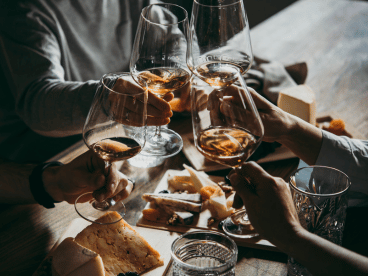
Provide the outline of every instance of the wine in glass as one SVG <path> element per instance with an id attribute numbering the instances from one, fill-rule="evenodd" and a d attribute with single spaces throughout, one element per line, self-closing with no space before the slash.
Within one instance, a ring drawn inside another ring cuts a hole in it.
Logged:
<path id="1" fill-rule="evenodd" d="M 186 10 L 179 6 L 172 4 L 153 4 L 146 7 L 142 10 L 133 48 L 130 64 L 130 71 L 135 81 L 143 87 L 147 87 L 149 91 L 162 98 L 168 93 L 176 91 L 188 83 L 190 76 L 190 72 L 186 64 L 187 41 L 189 24 Z M 155 133 L 148 133 L 144 154 L 162 157 L 167 157 L 175 155 L 182 149 L 183 143 L 180 135 L 169 129 L 157 126 Z"/>
<path id="2" fill-rule="evenodd" d="M 251 67 L 253 60 L 253 54 L 250 39 L 249 26 L 243 2 L 243 0 L 194 0 L 190 25 L 190 42 L 188 46 L 187 59 L 187 64 L 191 71 L 203 80 L 212 86 L 218 88 L 230 84 L 236 80 L 237 71 L 240 70 L 241 74 L 245 74 Z"/>
<path id="3" fill-rule="evenodd" d="M 232 80 L 220 89 L 215 88 L 211 86 L 206 82 L 194 75 L 191 80 L 191 85 L 192 89 L 191 94 L 192 119 L 194 139 L 195 146 L 202 155 L 211 160 L 229 167 L 238 168 L 253 154 L 261 142 L 264 134 L 264 130 L 262 122 L 256 107 L 239 70 L 235 72 Z M 223 221 L 223 230 L 229 235 L 236 238 L 243 237 L 248 234 L 247 230 L 243 225 L 249 224 L 247 220 L 246 211 L 242 209 Z M 203 106 L 203 93 L 206 93 L 208 99 L 206 107 Z"/>
<path id="4" fill-rule="evenodd" d="M 111 73 L 103 76 L 100 81 L 83 129 L 83 138 L 86 145 L 98 155 L 106 164 L 105 175 L 109 174 L 111 163 L 128 159 L 138 154 L 145 145 L 146 133 L 145 126 L 146 128 L 147 91 L 137 85 L 129 73 Z M 103 223 L 94 221 L 106 211 L 118 211 L 122 218 L 125 214 L 125 206 L 122 201 L 115 202 L 112 198 L 99 202 L 93 199 L 92 192 L 82 194 L 78 197 L 75 203 L 75 209 L 80 216 L 89 221 L 94 223 L 105 224 Z M 91 205 L 83 203 L 91 201 Z M 106 224 L 114 223 L 118 221 L 112 221 Z"/>

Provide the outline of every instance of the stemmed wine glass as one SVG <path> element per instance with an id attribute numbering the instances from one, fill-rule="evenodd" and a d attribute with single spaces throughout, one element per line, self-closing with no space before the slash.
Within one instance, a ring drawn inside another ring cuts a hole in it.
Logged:
<path id="1" fill-rule="evenodd" d="M 209 85 L 201 79 L 194 75 L 191 80 L 191 99 L 193 132 L 195 145 L 199 152 L 207 158 L 218 163 L 234 168 L 240 168 L 243 162 L 247 160 L 254 152 L 261 142 L 264 134 L 264 130 L 262 122 L 256 107 L 239 70 L 236 70 L 230 82 L 218 89 Z M 233 237 L 240 238 L 249 237 L 247 229 L 241 225 L 246 225 L 248 220 L 245 209 L 242 209 L 223 221 L 223 231 Z M 206 106 L 202 103 L 205 98 L 208 99 Z M 203 97 L 204 93 L 207 97 Z"/>
<path id="2" fill-rule="evenodd" d="M 105 175 L 109 174 L 111 163 L 128 159 L 136 155 L 141 151 L 145 144 L 146 134 L 146 129 L 147 91 L 137 85 L 129 73 L 111 73 L 103 76 L 101 79 L 84 125 L 83 132 L 83 138 L 86 145 L 98 155 L 98 157 L 104 160 L 106 164 Z M 121 219 L 107 223 L 96 222 L 95 220 L 107 211 L 118 211 L 122 218 L 125 214 L 125 205 L 120 201 L 116 202 L 111 198 L 101 202 L 94 200 L 92 196 L 92 192 L 82 194 L 78 197 L 75 203 L 75 208 L 78 214 L 85 219 L 91 222 L 101 224 L 109 224 L 117 222 Z M 91 202 L 91 204 L 83 204 L 86 202 Z"/>
<path id="3" fill-rule="evenodd" d="M 243 0 L 194 0 L 190 25 L 190 42 L 188 46 L 187 59 L 187 64 L 191 71 L 203 80 L 212 86 L 218 88 L 222 87 L 224 83 L 228 83 L 236 79 L 235 77 L 238 69 L 243 75 L 250 69 L 253 59 L 248 20 L 245 11 Z"/>
<path id="4" fill-rule="evenodd" d="M 186 10 L 179 6 L 172 4 L 153 4 L 146 7 L 142 10 L 131 57 L 130 66 L 130 71 L 135 81 L 143 87 L 147 87 L 149 91 L 162 98 L 168 93 L 175 91 L 186 85 L 190 78 L 190 72 L 186 64 L 186 59 L 188 32 L 189 24 Z M 148 133 L 144 154 L 163 157 L 169 157 L 175 155 L 182 149 L 183 143 L 179 134 L 169 129 L 157 126 L 155 133 Z"/>

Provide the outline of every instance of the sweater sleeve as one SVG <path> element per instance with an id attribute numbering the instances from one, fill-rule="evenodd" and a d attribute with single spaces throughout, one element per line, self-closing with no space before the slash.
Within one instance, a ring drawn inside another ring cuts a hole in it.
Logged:
<path id="1" fill-rule="evenodd" d="M 315 165 L 320 165 L 329 166 L 338 169 L 347 174 L 351 181 L 351 185 L 349 195 L 349 206 L 363 206 L 368 205 L 368 141 L 366 140 L 353 139 L 343 136 L 338 136 L 323 130 L 323 137 L 322 146 Z"/>
<path id="2" fill-rule="evenodd" d="M 62 51 L 58 38 L 55 34 L 57 27 L 48 15 L 36 10 L 24 9 L 20 11 L 10 11 L 6 15 L 1 14 L 0 61 L 14 100 L 14 107 L 17 114 L 32 130 L 42 135 L 56 137 L 62 137 L 81 133 L 82 128 L 96 89 L 97 81 L 77 82 L 65 81 L 65 73 L 62 61 Z"/>

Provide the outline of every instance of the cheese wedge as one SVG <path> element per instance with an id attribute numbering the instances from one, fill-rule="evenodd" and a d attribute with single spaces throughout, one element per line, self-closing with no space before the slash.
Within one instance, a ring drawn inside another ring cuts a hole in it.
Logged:
<path id="1" fill-rule="evenodd" d="M 133 272 L 141 274 L 158 266 L 162 266 L 164 263 L 159 253 L 148 244 L 146 240 L 127 223 L 123 219 L 116 223 L 105 225 L 93 224 L 87 227 L 75 237 L 75 241 L 81 245 L 99 254 L 103 260 L 106 276 L 115 276 L 120 273 Z M 122 217 L 116 212 L 108 212 L 97 220 L 99 222 L 110 222 Z"/>
<path id="2" fill-rule="evenodd" d="M 209 199 L 204 203 L 204 207 L 210 210 L 211 212 L 211 216 L 217 219 L 222 219 L 227 217 L 233 213 L 234 212 L 234 208 L 228 208 L 227 200 L 226 199 L 224 194 L 219 196 L 213 197 Z"/>
<path id="3" fill-rule="evenodd" d="M 194 186 L 190 176 L 182 176 L 176 175 L 174 176 L 169 174 L 168 177 L 168 182 L 169 188 L 175 191 L 179 190 L 180 191 L 188 191 L 188 193 L 196 193 L 196 190 Z"/>
<path id="4" fill-rule="evenodd" d="M 191 202 L 196 203 L 200 203 L 202 202 L 200 194 L 188 194 L 184 193 L 180 194 L 174 194 L 168 193 L 170 194 L 161 193 L 157 194 L 153 193 L 146 193 L 143 195 L 148 196 L 156 196 L 164 198 L 168 198 L 176 200 L 182 200 Z"/>
<path id="5" fill-rule="evenodd" d="M 166 197 L 154 194 L 143 194 L 142 199 L 147 200 L 145 201 L 153 203 L 157 206 L 160 207 L 165 206 L 169 206 L 174 208 L 179 211 L 200 212 L 202 204 L 200 203 L 195 203 L 183 200 L 180 200 Z"/>
<path id="6" fill-rule="evenodd" d="M 298 86 L 289 88 L 281 91 L 278 98 L 277 105 L 279 107 L 283 110 L 304 120 L 316 126 L 316 103 L 315 94 L 308 85 L 299 85 Z"/>
<path id="7" fill-rule="evenodd" d="M 193 185 L 197 193 L 200 193 L 200 191 L 203 187 L 208 186 L 220 187 L 216 184 L 216 183 L 209 179 L 208 177 L 204 176 L 202 172 L 199 172 L 195 170 L 189 166 L 185 164 L 184 163 L 184 167 L 190 174 L 191 178 L 193 182 Z"/>
<path id="8" fill-rule="evenodd" d="M 105 275 L 103 262 L 101 258 L 97 253 L 90 250 L 82 246 L 75 242 L 74 238 L 66 238 L 57 248 L 52 255 L 52 276 L 82 276 L 86 275 L 97 276 L 103 276 Z"/>

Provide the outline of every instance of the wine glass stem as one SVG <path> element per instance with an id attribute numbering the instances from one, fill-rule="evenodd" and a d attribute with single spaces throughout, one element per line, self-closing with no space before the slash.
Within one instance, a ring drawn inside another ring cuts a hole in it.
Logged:
<path id="1" fill-rule="evenodd" d="M 109 201 L 105 200 L 101 201 L 103 202 L 98 202 L 96 199 L 93 204 L 93 206 L 95 209 L 102 210 L 107 210 L 110 206 L 110 205 Z M 105 164 L 105 173 L 104 173 L 107 178 L 109 175 L 112 163 L 110 161 L 104 160 Z"/>
<path id="2" fill-rule="evenodd" d="M 156 126 L 155 131 L 155 137 L 160 138 L 161 136 L 161 126 Z"/>

